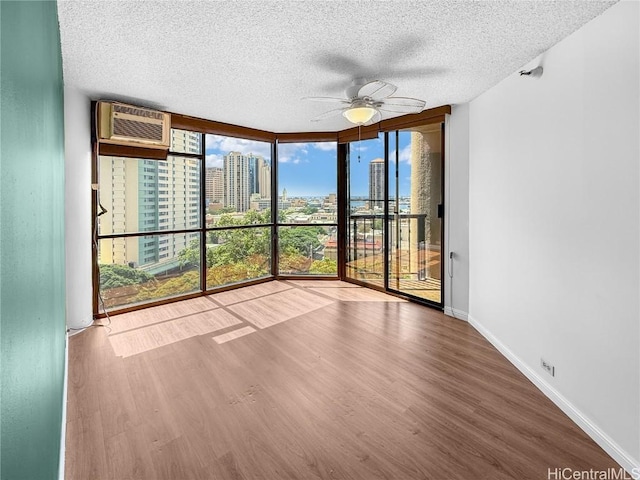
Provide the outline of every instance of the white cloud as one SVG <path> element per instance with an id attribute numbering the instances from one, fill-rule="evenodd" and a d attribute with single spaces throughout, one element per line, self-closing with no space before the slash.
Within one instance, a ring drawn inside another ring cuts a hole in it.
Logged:
<path id="1" fill-rule="evenodd" d="M 399 161 L 411 164 L 411 143 L 400 150 L 399 157 Z"/>
<path id="2" fill-rule="evenodd" d="M 271 143 L 224 136 L 219 135 L 207 134 L 206 137 L 206 148 L 207 152 L 212 151 L 219 151 L 224 155 L 233 152 L 239 152 L 245 154 L 253 153 L 253 154 L 262 156 L 266 159 L 271 159 Z"/>
<path id="3" fill-rule="evenodd" d="M 251 153 L 263 156 L 266 160 L 271 158 L 271 144 L 269 143 L 224 136 L 209 134 L 206 137 L 207 166 L 221 166 L 223 156 L 233 151 L 245 154 Z M 307 163 L 310 161 L 306 158 L 309 153 L 310 147 L 324 151 L 336 151 L 336 142 L 314 142 L 312 143 L 283 143 L 278 145 L 278 159 L 280 163 L 289 163 L 294 164 Z"/>
<path id="4" fill-rule="evenodd" d="M 223 166 L 223 155 L 219 154 L 212 153 L 206 155 L 206 166 L 207 168 L 218 167 L 222 168 Z"/>
<path id="5" fill-rule="evenodd" d="M 411 143 L 400 150 L 399 155 L 399 159 L 400 163 L 405 163 L 411 166 Z M 391 163 L 395 163 L 396 153 L 395 149 L 390 152 L 389 159 Z"/>
<path id="6" fill-rule="evenodd" d="M 310 145 L 319 150 L 326 151 L 336 151 L 337 147 L 337 143 L 335 142 L 315 142 Z"/>
<path id="7" fill-rule="evenodd" d="M 308 153 L 308 144 L 304 143 L 284 143 L 278 145 L 278 159 L 279 163 L 289 163 L 298 164 L 302 161 L 298 156 L 306 156 Z"/>

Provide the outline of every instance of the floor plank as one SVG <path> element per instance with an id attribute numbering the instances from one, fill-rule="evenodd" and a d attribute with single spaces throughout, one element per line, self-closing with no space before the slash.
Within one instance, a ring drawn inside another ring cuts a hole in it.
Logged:
<path id="1" fill-rule="evenodd" d="M 175 304 L 113 317 L 111 335 L 105 328 L 90 329 L 70 338 L 69 395 L 65 478 L 70 479 L 329 479 L 492 479 L 543 479 L 549 468 L 564 466 L 580 470 L 601 470 L 618 466 L 589 438 L 467 323 L 446 317 L 439 312 L 377 292 L 337 282 L 317 282 L 299 280 L 256 285 L 237 291 L 221 293 L 181 306 Z"/>

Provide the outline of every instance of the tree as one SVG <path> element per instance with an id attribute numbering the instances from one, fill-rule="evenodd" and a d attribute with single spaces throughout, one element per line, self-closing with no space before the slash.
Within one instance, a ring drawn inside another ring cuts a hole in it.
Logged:
<path id="1" fill-rule="evenodd" d="M 230 215 L 222 215 L 216 225 L 222 229 L 209 232 L 209 239 L 213 246 L 208 246 L 206 250 L 207 282 L 208 286 L 229 283 L 268 274 L 270 270 L 271 246 L 271 227 L 237 228 L 223 228 L 268 224 L 271 220 L 270 210 L 261 212 L 249 211 L 241 219 Z M 320 237 L 326 235 L 325 228 L 318 226 L 301 226 L 279 228 L 279 261 L 281 271 L 308 271 L 312 261 L 313 252 L 321 246 Z M 200 261 L 200 245 L 198 240 L 194 240 L 178 255 L 182 266 L 198 266 Z M 318 264 L 317 269 L 330 269 L 330 264 Z"/>
<path id="2" fill-rule="evenodd" d="M 152 281 L 155 277 L 148 273 L 128 266 L 122 265 L 101 264 L 99 267 L 100 271 L 100 285 L 101 289 L 108 289 L 132 285 L 136 285 Z"/>
<path id="3" fill-rule="evenodd" d="M 200 283 L 200 275 L 198 271 L 188 271 L 179 276 L 164 281 L 157 285 L 147 286 L 142 287 L 135 299 L 138 301 L 164 298 L 181 293 L 187 293 L 199 289 Z"/>
<path id="4" fill-rule="evenodd" d="M 208 288 L 260 277 L 270 273 L 270 262 L 269 257 L 258 255 L 246 257 L 245 261 L 234 264 L 222 265 L 213 266 L 207 270 L 207 286 Z"/>
<path id="5" fill-rule="evenodd" d="M 307 205 L 307 206 L 302 209 L 301 212 L 307 215 L 311 215 L 318 212 L 318 208 Z"/>
<path id="6" fill-rule="evenodd" d="M 312 262 L 308 272 L 311 274 L 337 274 L 337 261 L 326 258 L 322 260 L 316 260 Z"/>
<path id="7" fill-rule="evenodd" d="M 191 266 L 195 266 L 199 265 L 200 261 L 200 243 L 197 239 L 191 241 L 188 247 L 179 252 L 178 257 L 181 267 Z"/>
<path id="8" fill-rule="evenodd" d="M 316 250 L 320 245 L 319 235 L 325 234 L 323 227 L 287 227 L 279 229 L 279 248 L 280 254 L 297 254 L 309 257 L 312 255 L 310 249 Z"/>
<path id="9" fill-rule="evenodd" d="M 279 266 L 278 266 L 280 273 L 288 273 L 292 274 L 301 273 L 307 273 L 312 262 L 308 257 L 301 255 L 297 253 L 284 253 L 279 256 Z"/>
<path id="10" fill-rule="evenodd" d="M 211 249 L 211 265 L 209 265 L 209 255 L 207 255 L 208 266 L 216 266 L 240 263 L 244 262 L 247 257 L 255 255 L 260 255 L 265 257 L 269 256 L 271 237 L 269 228 L 248 228 L 246 229 L 235 229 L 218 231 L 220 244 Z"/>

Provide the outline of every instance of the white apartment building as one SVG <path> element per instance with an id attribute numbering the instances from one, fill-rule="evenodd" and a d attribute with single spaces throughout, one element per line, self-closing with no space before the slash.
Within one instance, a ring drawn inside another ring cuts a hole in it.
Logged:
<path id="1" fill-rule="evenodd" d="M 100 170 L 103 174 L 99 192 L 101 203 L 108 211 L 99 217 L 99 233 L 103 235 L 198 228 L 200 215 L 199 159 L 170 156 L 165 160 L 149 160 L 104 156 L 100 157 Z M 151 273 L 160 273 L 178 266 L 178 255 L 194 239 L 198 239 L 198 232 L 166 235 L 155 235 L 101 239 L 99 246 L 99 263 L 126 265 L 143 268 Z M 104 172 L 112 172 L 112 179 L 107 177 Z"/>

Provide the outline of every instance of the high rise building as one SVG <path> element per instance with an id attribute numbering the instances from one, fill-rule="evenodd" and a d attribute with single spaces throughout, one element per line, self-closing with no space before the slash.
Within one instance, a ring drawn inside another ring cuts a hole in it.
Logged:
<path id="1" fill-rule="evenodd" d="M 249 164 L 249 174 L 250 194 L 255 194 L 259 192 L 260 171 L 264 162 L 263 157 L 249 153 L 247 157 Z"/>
<path id="2" fill-rule="evenodd" d="M 271 195 L 271 164 L 260 155 L 255 155 L 251 153 L 245 154 L 238 152 L 231 152 L 224 156 L 223 176 L 224 178 L 224 203 L 226 207 L 231 207 L 235 208 L 237 212 L 243 212 L 249 210 L 251 203 L 251 196 L 258 193 L 261 199 L 268 199 Z"/>
<path id="3" fill-rule="evenodd" d="M 223 168 L 217 167 L 211 167 L 206 169 L 205 190 L 205 194 L 207 199 L 212 202 L 223 202 L 224 198 L 224 177 Z"/>
<path id="4" fill-rule="evenodd" d="M 231 152 L 223 157 L 224 193 L 224 203 L 225 207 L 232 207 L 238 212 L 244 212 L 249 210 L 251 190 L 250 167 L 249 157 L 239 152 Z"/>
<path id="5" fill-rule="evenodd" d="M 267 199 L 271 197 L 271 166 L 268 161 L 264 161 L 261 168 L 259 172 L 259 176 L 258 191 L 262 199 Z"/>
<path id="6" fill-rule="evenodd" d="M 381 209 L 384 207 L 385 177 L 384 160 L 380 158 L 371 161 L 369 167 L 369 208 L 373 209 L 377 207 Z"/>
<path id="7" fill-rule="evenodd" d="M 200 222 L 199 201 L 199 160 L 195 159 L 170 156 L 165 161 L 128 159 L 119 157 L 100 156 L 100 172 L 111 172 L 111 178 L 100 183 L 100 201 L 107 208 L 107 212 L 99 217 L 100 234 L 147 232 L 175 229 L 197 228 Z M 168 235 L 153 235 L 100 240 L 99 258 L 102 263 L 141 267 L 153 273 L 159 273 L 179 266 L 178 254 L 194 239 L 198 238 L 197 232 Z"/>
<path id="8" fill-rule="evenodd" d="M 182 130 L 171 129 L 171 151 L 174 152 L 196 154 L 201 154 L 201 142 L 202 137 L 201 133 Z"/>
<path id="9" fill-rule="evenodd" d="M 259 193 L 261 198 L 270 198 L 271 192 L 271 167 L 268 160 L 265 160 L 262 156 L 249 153 L 247 156 L 249 163 L 250 189 L 251 194 Z"/>

